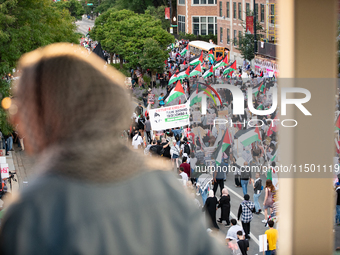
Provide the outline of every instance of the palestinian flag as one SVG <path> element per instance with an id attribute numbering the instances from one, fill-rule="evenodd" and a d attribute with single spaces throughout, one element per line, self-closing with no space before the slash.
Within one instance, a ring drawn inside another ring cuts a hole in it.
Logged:
<path id="1" fill-rule="evenodd" d="M 264 108 L 263 104 L 262 104 L 258 105 L 259 106 L 255 109 L 259 110 L 263 110 Z"/>
<path id="2" fill-rule="evenodd" d="M 176 85 L 171 91 L 169 95 L 166 99 L 166 104 L 170 103 L 170 102 L 179 97 L 182 95 L 186 94 L 185 93 L 182 86 L 180 81 L 178 81 Z"/>
<path id="3" fill-rule="evenodd" d="M 340 130 L 340 116 L 339 114 L 335 123 L 336 130 Z"/>
<path id="4" fill-rule="evenodd" d="M 256 98 L 257 96 L 259 93 L 259 92 L 263 92 L 265 88 L 265 85 L 263 81 L 261 83 L 254 87 L 252 92 L 255 96 Z"/>
<path id="5" fill-rule="evenodd" d="M 193 66 L 196 65 L 203 63 L 203 52 L 202 50 L 200 57 L 195 59 L 188 64 L 191 65 Z"/>
<path id="6" fill-rule="evenodd" d="M 277 114 L 270 124 L 266 135 L 269 137 L 270 136 L 274 133 L 272 132 L 277 132 L 278 130 L 278 126 L 276 121 L 274 120 L 277 120 Z"/>
<path id="7" fill-rule="evenodd" d="M 223 58 L 224 57 L 220 56 L 216 59 L 216 62 L 218 62 L 222 60 Z"/>
<path id="8" fill-rule="evenodd" d="M 212 63 L 214 62 L 214 57 L 213 52 L 214 51 L 210 50 L 208 56 L 209 61 Z"/>
<path id="9" fill-rule="evenodd" d="M 174 76 L 173 74 L 169 80 L 168 85 L 169 85 L 176 82 L 178 79 L 179 81 L 179 78 L 175 72 Z"/>
<path id="10" fill-rule="evenodd" d="M 206 63 L 204 63 L 202 67 L 202 69 L 207 69 Z"/>
<path id="11" fill-rule="evenodd" d="M 222 160 L 223 156 L 223 152 L 231 145 L 231 142 L 229 134 L 228 129 L 227 129 L 221 141 L 221 142 L 213 154 L 212 157 L 215 158 L 215 161 L 217 165 L 221 165 Z"/>
<path id="12" fill-rule="evenodd" d="M 224 70 L 223 75 L 224 75 L 234 72 L 232 71 L 236 71 L 237 67 L 236 64 L 236 59 L 231 65 Z"/>
<path id="13" fill-rule="evenodd" d="M 203 74 L 203 78 L 207 78 L 212 75 L 213 75 L 213 66 L 210 66 L 212 67 Z"/>
<path id="14" fill-rule="evenodd" d="M 184 61 L 183 63 L 184 67 L 186 65 L 186 61 Z"/>
<path id="15" fill-rule="evenodd" d="M 202 74 L 201 65 L 200 63 L 190 74 L 189 77 L 196 76 L 197 75 L 201 75 Z"/>
<path id="16" fill-rule="evenodd" d="M 245 129 L 240 130 L 235 134 L 234 139 L 238 139 L 245 147 L 257 141 L 262 141 L 261 135 L 258 127 L 243 130 Z"/>
<path id="17" fill-rule="evenodd" d="M 197 95 L 191 100 L 190 101 L 190 107 L 196 103 L 197 103 L 201 102 L 202 99 L 203 98 Z"/>
<path id="18" fill-rule="evenodd" d="M 223 61 L 220 62 L 215 65 L 213 69 L 214 71 L 218 68 L 223 67 L 228 65 L 228 56 L 226 56 Z"/>
<path id="19" fill-rule="evenodd" d="M 189 76 L 190 72 L 190 68 L 188 67 L 186 71 L 180 72 L 178 75 L 178 79 L 184 79 Z"/>
<path id="20" fill-rule="evenodd" d="M 275 153 L 270 160 L 271 162 L 275 161 L 275 160 L 277 156 L 278 150 L 277 148 Z"/>
<path id="21" fill-rule="evenodd" d="M 187 53 L 189 49 L 189 47 L 188 49 L 189 45 L 188 43 L 187 47 L 182 50 L 180 54 L 181 56 L 185 56 Z"/>

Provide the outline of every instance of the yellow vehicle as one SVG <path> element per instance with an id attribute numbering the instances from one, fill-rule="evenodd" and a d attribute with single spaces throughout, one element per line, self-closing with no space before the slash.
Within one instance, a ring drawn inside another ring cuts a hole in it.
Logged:
<path id="1" fill-rule="evenodd" d="M 222 47 L 212 43 L 210 43 L 203 41 L 192 41 L 190 42 L 189 43 L 189 49 L 190 53 L 196 56 L 198 56 L 202 53 L 200 52 L 203 51 L 203 57 L 205 58 L 207 57 L 210 50 L 212 50 L 214 55 L 215 60 L 218 56 L 226 57 L 224 56 L 228 55 L 228 61 L 229 59 L 229 49 L 225 47 Z"/>

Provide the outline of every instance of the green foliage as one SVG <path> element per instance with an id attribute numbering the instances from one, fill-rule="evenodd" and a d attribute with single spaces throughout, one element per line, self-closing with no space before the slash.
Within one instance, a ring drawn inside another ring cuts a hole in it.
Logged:
<path id="1" fill-rule="evenodd" d="M 123 68 L 121 68 L 120 63 L 115 64 L 113 63 L 111 64 L 109 64 L 118 70 L 122 73 L 127 77 L 131 77 L 130 69 L 129 68 L 127 64 L 125 64 L 124 63 Z"/>
<path id="2" fill-rule="evenodd" d="M 149 85 L 151 81 L 151 77 L 150 76 L 145 74 L 143 77 L 143 79 L 146 85 L 149 86 Z"/>
<path id="3" fill-rule="evenodd" d="M 86 14 L 90 14 L 92 10 L 93 11 L 99 6 L 98 1 L 99 0 L 81 0 L 80 3 L 83 7 L 85 15 Z M 86 4 L 91 4 L 91 3 L 94 5 L 88 5 Z"/>
<path id="4" fill-rule="evenodd" d="M 209 42 L 211 39 L 215 44 L 217 41 L 217 35 L 210 34 L 208 35 L 197 35 L 199 36 L 192 34 L 188 34 L 180 32 L 179 35 L 178 39 L 180 40 L 185 39 L 183 40 L 188 40 L 192 41 L 197 40 Z"/>
<path id="5" fill-rule="evenodd" d="M 164 61 L 167 57 L 168 55 L 168 51 L 164 51 L 159 45 L 159 43 L 155 40 L 151 38 L 149 38 L 145 40 L 143 52 L 142 56 L 140 58 L 140 62 L 139 62 L 143 70 L 150 69 L 154 74 L 154 72 L 161 71 L 164 69 Z"/>
<path id="6" fill-rule="evenodd" d="M 95 25 L 90 34 L 92 38 L 101 42 L 103 49 L 111 53 L 119 54 L 120 58 L 127 60 L 129 67 L 134 68 L 141 65 L 140 61 L 143 59 L 143 65 L 145 65 L 146 55 L 151 57 L 148 61 L 152 61 L 153 56 L 150 56 L 150 52 L 144 52 L 146 40 L 150 38 L 159 44 L 152 43 L 153 48 L 151 49 L 158 54 L 158 58 L 156 62 L 160 61 L 159 51 L 160 51 L 166 52 L 167 46 L 174 41 L 174 37 L 163 29 L 159 20 L 157 20 L 149 14 L 137 14 L 129 10 L 116 11 L 113 7 L 96 19 Z M 166 60 L 166 55 L 164 54 L 162 61 Z M 149 45 L 152 41 L 148 41 Z M 156 46 L 160 49 L 156 50 Z"/>
<path id="7" fill-rule="evenodd" d="M 0 0 L 0 77 L 7 73 L 11 73 L 18 60 L 24 53 L 29 52 L 43 46 L 56 42 L 66 42 L 79 43 L 78 35 L 75 32 L 77 26 L 73 23 L 74 19 L 67 9 L 59 10 L 53 2 L 49 0 Z M 0 108 L 0 127 L 3 132 L 11 128 L 7 122 L 6 113 Z M 1 80 L 0 92 L 2 97 L 10 95 L 10 85 L 5 81 Z"/>
<path id="8" fill-rule="evenodd" d="M 13 130 L 13 127 L 9 124 L 8 119 L 8 115 L 6 111 L 1 107 L 0 108 L 0 129 L 3 134 L 6 135 L 10 134 Z M 4 80 L 1 79 L 0 82 L 0 102 L 3 98 L 11 96 L 10 93 L 10 82 L 8 82 Z"/>
<path id="9" fill-rule="evenodd" d="M 102 0 L 100 4 L 101 5 L 99 5 L 95 8 L 95 12 L 103 14 L 101 13 L 103 13 L 109 9 L 113 7 L 115 7 L 116 3 L 116 0 Z"/>
<path id="10" fill-rule="evenodd" d="M 254 38 L 254 34 L 252 34 L 244 33 L 238 40 L 234 37 L 233 43 L 237 43 L 237 48 L 240 52 L 244 60 L 245 59 L 246 59 L 250 61 L 255 58 L 254 49 L 254 45 L 255 41 Z M 259 22 L 256 22 L 256 31 L 257 29 L 256 37 L 257 41 L 260 41 L 263 36 L 265 32 L 264 28 L 262 26 Z M 246 31 L 246 25 L 243 21 L 242 25 L 244 29 L 245 33 Z M 253 12 L 249 12 L 249 16 L 253 16 Z"/>
<path id="11" fill-rule="evenodd" d="M 151 15 L 157 19 L 161 21 L 162 27 L 165 30 L 169 30 L 170 26 L 170 20 L 166 20 L 165 17 L 165 10 L 166 6 L 160 6 L 157 8 L 153 6 L 148 6 L 148 7 L 145 12 L 146 13 Z"/>
<path id="12" fill-rule="evenodd" d="M 71 0 L 67 1 L 60 1 L 55 3 L 56 7 L 60 10 L 61 10 L 65 9 L 69 11 L 71 16 L 73 16 L 75 19 L 80 20 L 82 19 L 82 15 L 86 12 L 85 11 L 83 7 L 78 0 Z"/>

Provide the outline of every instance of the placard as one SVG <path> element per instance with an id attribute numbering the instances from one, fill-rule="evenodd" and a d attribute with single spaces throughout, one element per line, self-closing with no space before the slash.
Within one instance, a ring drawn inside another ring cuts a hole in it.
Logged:
<path id="1" fill-rule="evenodd" d="M 3 149 L 1 149 L 0 152 L 0 156 L 6 156 L 5 153 L 6 155 L 6 151 Z"/>
<path id="2" fill-rule="evenodd" d="M 5 164 L 6 162 L 6 157 L 4 156 L 0 156 L 0 164 Z"/>
<path id="3" fill-rule="evenodd" d="M 193 122 L 196 123 L 201 123 L 202 119 L 201 121 L 201 112 L 199 111 L 194 111 L 192 114 L 193 118 Z"/>
<path id="4" fill-rule="evenodd" d="M 189 125 L 189 105 L 187 104 L 182 104 L 180 105 L 176 105 L 167 107 L 163 107 L 155 109 L 151 109 L 149 114 L 151 123 L 152 130 L 156 131 L 161 130 L 171 129 L 174 128 Z"/>
<path id="5" fill-rule="evenodd" d="M 259 235 L 259 252 L 262 252 L 267 251 L 267 235 L 265 234 L 263 235 Z"/>
<path id="6" fill-rule="evenodd" d="M 214 119 L 216 118 L 216 114 L 215 113 L 213 114 L 206 114 L 207 121 L 206 124 L 209 125 L 213 125 L 214 123 Z"/>
<path id="7" fill-rule="evenodd" d="M 150 93 L 149 95 L 148 93 L 148 104 L 154 104 L 155 100 L 155 94 Z"/>
<path id="8" fill-rule="evenodd" d="M 8 164 L 2 164 L 4 163 L 0 164 L 1 172 L 1 177 L 2 179 L 9 178 L 9 169 Z"/>

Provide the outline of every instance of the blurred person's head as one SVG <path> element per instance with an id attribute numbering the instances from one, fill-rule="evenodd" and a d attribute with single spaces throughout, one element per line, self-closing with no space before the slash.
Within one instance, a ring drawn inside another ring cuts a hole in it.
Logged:
<path id="1" fill-rule="evenodd" d="M 214 193 L 213 190 L 209 190 L 209 192 L 208 196 L 210 197 L 214 197 Z"/>
<path id="2" fill-rule="evenodd" d="M 80 47 L 67 44 L 53 44 L 24 55 L 19 62 L 19 68 L 22 74 L 14 89 L 14 99 L 9 109 L 12 123 L 18 124 L 20 136 L 25 137 L 25 149 L 31 154 L 39 155 L 39 159 L 45 164 L 42 170 L 47 169 L 76 178 L 103 181 L 110 181 L 129 176 L 142 167 L 144 163 L 159 169 L 161 166 L 146 162 L 143 157 L 136 152 L 132 152 L 130 148 L 119 139 L 120 132 L 129 125 L 129 117 L 132 111 L 131 99 L 124 86 L 125 76 L 110 66 L 104 67 L 104 61 Z M 124 166 L 123 160 L 127 158 L 135 158 Z M 94 168 L 98 168 L 98 172 L 92 173 Z M 122 171 L 127 168 L 131 171 Z"/>
<path id="3" fill-rule="evenodd" d="M 269 220 L 268 222 L 268 226 L 271 228 L 275 227 L 274 226 L 274 221 L 273 220 Z"/>

